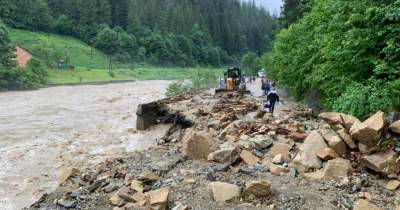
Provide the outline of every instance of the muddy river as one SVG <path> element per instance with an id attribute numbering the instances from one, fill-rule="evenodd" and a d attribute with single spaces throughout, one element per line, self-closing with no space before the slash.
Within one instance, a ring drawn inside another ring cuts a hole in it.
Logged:
<path id="1" fill-rule="evenodd" d="M 133 151 L 145 149 L 155 144 L 155 140 L 164 134 L 166 127 L 155 128 L 151 131 L 136 133 L 132 130 L 135 126 L 137 104 L 153 101 L 162 98 L 169 83 L 168 81 L 144 81 L 130 83 L 89 86 L 55 87 L 33 91 L 0 93 L 0 209 L 18 209 L 28 206 L 46 192 L 52 191 L 58 186 L 60 173 L 63 168 L 71 166 L 81 168 L 98 163 L 106 159 L 125 155 Z"/>

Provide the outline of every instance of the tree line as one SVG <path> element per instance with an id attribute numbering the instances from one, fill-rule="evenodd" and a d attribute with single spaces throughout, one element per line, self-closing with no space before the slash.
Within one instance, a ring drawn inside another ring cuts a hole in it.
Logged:
<path id="1" fill-rule="evenodd" d="M 271 48 L 274 32 L 277 28 L 277 18 L 270 15 L 265 9 L 258 7 L 252 2 L 244 2 L 237 0 L 135 0 L 20 0 L 0 0 L 0 18 L 7 24 L 13 27 L 39 31 L 52 32 L 76 37 L 99 49 L 120 62 L 129 62 L 134 61 L 162 65 L 177 65 L 181 66 L 208 65 L 215 66 L 237 62 L 245 52 L 252 51 L 259 55 Z"/>
<path id="2" fill-rule="evenodd" d="M 355 115 L 359 117 L 364 117 L 379 110 L 388 111 L 400 108 L 400 4 L 400 0 L 286 0 L 283 14 L 281 18 L 282 29 L 278 34 L 271 52 L 264 56 L 263 63 L 278 81 L 289 86 L 293 93 L 299 98 L 303 98 L 309 90 L 316 90 L 321 94 L 324 106 L 330 109 Z"/>

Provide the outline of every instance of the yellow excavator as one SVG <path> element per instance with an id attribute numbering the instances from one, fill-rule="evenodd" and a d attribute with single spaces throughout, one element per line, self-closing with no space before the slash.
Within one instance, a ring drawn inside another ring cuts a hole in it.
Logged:
<path id="1" fill-rule="evenodd" d="M 246 84 L 244 78 L 240 69 L 231 67 L 226 71 L 224 73 L 224 82 L 223 87 L 218 88 L 215 92 L 217 93 L 228 92 L 232 92 L 234 91 L 239 92 L 243 94 L 250 94 L 250 90 L 246 90 Z"/>

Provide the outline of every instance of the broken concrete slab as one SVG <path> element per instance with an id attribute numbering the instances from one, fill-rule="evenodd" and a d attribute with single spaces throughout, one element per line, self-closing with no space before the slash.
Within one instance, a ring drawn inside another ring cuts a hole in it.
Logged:
<path id="1" fill-rule="evenodd" d="M 156 123 L 158 116 L 158 112 L 160 108 L 157 102 L 151 102 L 153 103 L 141 104 L 138 105 L 136 115 L 137 113 L 136 128 L 138 130 L 145 130 L 156 124 Z"/>

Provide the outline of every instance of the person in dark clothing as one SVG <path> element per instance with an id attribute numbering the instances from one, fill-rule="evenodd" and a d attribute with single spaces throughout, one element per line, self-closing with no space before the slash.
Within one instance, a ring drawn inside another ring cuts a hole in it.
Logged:
<path id="1" fill-rule="evenodd" d="M 274 111 L 275 105 L 277 101 L 279 103 L 280 98 L 279 97 L 275 89 L 276 88 L 272 88 L 267 97 L 267 101 L 269 102 L 269 107 L 270 113 L 273 113 Z"/>

